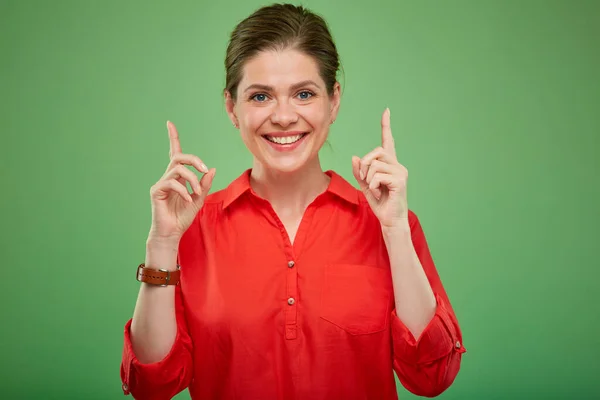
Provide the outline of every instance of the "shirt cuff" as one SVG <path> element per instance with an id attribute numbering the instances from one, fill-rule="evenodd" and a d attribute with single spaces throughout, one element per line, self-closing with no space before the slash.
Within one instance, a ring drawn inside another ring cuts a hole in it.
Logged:
<path id="1" fill-rule="evenodd" d="M 436 294 L 436 311 L 433 317 L 417 340 L 412 333 L 404 324 L 397 315 L 395 308 L 392 312 L 392 335 L 394 356 L 404 362 L 410 364 L 418 364 L 429 363 L 444 357 L 454 350 L 463 354 L 466 350 L 462 344 L 462 339 L 458 325 L 453 317 L 447 310 L 440 296 Z"/>
<path id="2" fill-rule="evenodd" d="M 132 319 L 125 324 L 124 335 L 124 342 L 121 369 L 122 390 L 125 395 L 131 394 L 132 385 L 140 385 L 148 387 L 170 381 L 177 380 L 177 376 L 181 375 L 182 362 L 189 352 L 186 349 L 178 329 L 174 343 L 169 352 L 162 360 L 153 363 L 145 364 L 141 363 L 137 358 L 133 350 L 131 341 L 130 330 Z"/>

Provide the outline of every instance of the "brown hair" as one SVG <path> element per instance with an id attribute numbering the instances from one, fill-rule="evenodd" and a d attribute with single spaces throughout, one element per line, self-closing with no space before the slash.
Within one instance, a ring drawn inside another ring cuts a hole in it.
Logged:
<path id="1" fill-rule="evenodd" d="M 320 76 L 325 82 L 328 93 L 332 95 L 340 62 L 338 52 L 326 22 L 322 17 L 301 6 L 297 6 L 290 4 L 274 4 L 259 9 L 238 24 L 231 34 L 225 58 L 226 80 L 226 88 L 231 94 L 234 101 L 237 97 L 237 89 L 242 77 L 243 67 L 246 61 L 253 57 L 258 53 L 265 50 L 282 50 L 288 48 L 296 49 L 314 58 L 319 67 Z"/>

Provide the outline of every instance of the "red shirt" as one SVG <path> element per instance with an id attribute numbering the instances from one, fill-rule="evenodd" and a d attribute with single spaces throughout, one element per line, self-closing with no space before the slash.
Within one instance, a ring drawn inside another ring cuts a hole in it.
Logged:
<path id="1" fill-rule="evenodd" d="M 363 194 L 335 172 L 326 171 L 331 178 L 328 189 L 307 207 L 292 245 L 283 225 L 269 203 L 255 194 L 251 187 L 248 169 L 226 188 L 207 196 L 203 207 L 180 241 L 178 259 L 181 269 L 181 280 L 175 291 L 178 332 L 173 348 L 164 359 L 152 364 L 141 364 L 133 354 L 129 334 L 131 319 L 125 326 L 125 339 L 121 370 L 124 394 L 132 393 L 136 399 L 170 399 L 188 386 L 192 399 L 318 400 L 323 399 L 397 399 L 394 370 L 403 386 L 417 395 L 434 396 L 448 388 L 458 373 L 463 351 L 461 330 L 432 260 L 421 225 L 413 211 L 409 212 L 412 241 L 437 299 L 437 311 L 418 341 L 396 315 L 389 259 L 378 220 L 372 212 Z"/>

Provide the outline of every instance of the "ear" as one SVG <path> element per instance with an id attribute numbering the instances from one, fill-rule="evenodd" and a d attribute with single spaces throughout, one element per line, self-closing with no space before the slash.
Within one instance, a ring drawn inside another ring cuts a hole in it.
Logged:
<path id="1" fill-rule="evenodd" d="M 239 128 L 239 124 L 238 119 L 235 113 L 235 103 L 232 97 L 230 92 L 226 89 L 224 92 L 225 105 L 227 113 L 231 121 L 235 128 Z"/>
<path id="2" fill-rule="evenodd" d="M 332 123 L 336 120 L 338 113 L 340 105 L 341 97 L 341 90 L 339 82 L 335 82 L 332 95 L 330 97 L 331 104 L 330 113 L 330 122 Z"/>

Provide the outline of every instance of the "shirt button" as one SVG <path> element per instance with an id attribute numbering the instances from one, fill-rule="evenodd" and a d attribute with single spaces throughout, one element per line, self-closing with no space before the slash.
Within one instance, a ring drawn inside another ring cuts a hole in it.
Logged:
<path id="1" fill-rule="evenodd" d="M 458 340 L 455 344 L 455 347 L 458 349 L 462 348 L 461 347 L 461 345 L 459 341 Z"/>
<path id="2" fill-rule="evenodd" d="M 295 264 L 294 261 L 290 261 L 289 260 L 288 265 L 289 268 L 293 268 Z"/>
<path id="3" fill-rule="evenodd" d="M 291 298 L 291 296 L 288 300 L 288 304 L 291 305 L 293 305 L 295 302 L 294 298 Z"/>
<path id="4" fill-rule="evenodd" d="M 123 391 L 127 392 L 128 390 L 128 385 L 124 383 L 122 386 Z"/>

